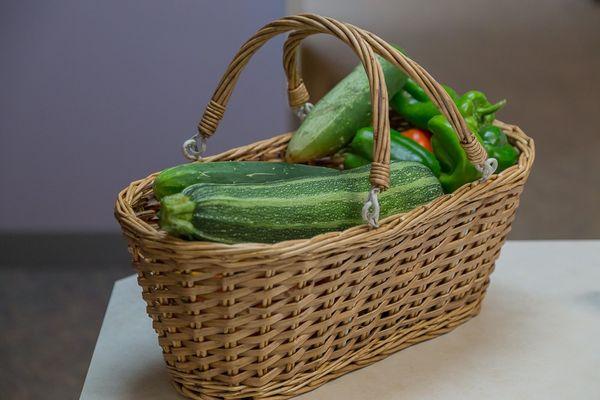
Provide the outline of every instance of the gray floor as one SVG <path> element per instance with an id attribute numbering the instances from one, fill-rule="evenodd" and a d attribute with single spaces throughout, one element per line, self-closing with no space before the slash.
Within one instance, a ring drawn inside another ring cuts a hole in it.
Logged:
<path id="1" fill-rule="evenodd" d="M 128 260 L 124 242 L 118 235 L 61 235 L 55 236 L 33 235 L 22 235 L 15 237 L 0 236 L 0 247 L 2 258 L 0 269 L 0 356 L 2 363 L 0 375 L 0 396 L 3 400 L 40 399 L 78 399 L 114 280 L 133 274 Z"/>

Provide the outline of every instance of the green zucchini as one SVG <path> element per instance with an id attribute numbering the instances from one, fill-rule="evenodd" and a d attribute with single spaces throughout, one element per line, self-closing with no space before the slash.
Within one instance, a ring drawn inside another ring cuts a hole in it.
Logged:
<path id="1" fill-rule="evenodd" d="M 343 230 L 363 223 L 361 215 L 362 208 L 371 187 L 369 180 L 370 164 L 331 176 L 314 176 L 269 183 L 219 184 L 202 183 L 189 186 L 180 193 L 162 198 L 160 214 L 160 226 L 170 234 L 189 239 L 207 240 L 228 243 L 253 242 L 273 243 L 284 240 L 306 238 L 326 232 Z M 443 191 L 439 182 L 428 168 L 422 164 L 409 161 L 391 163 L 390 188 L 378 195 L 381 208 L 380 218 L 407 211 L 441 196 Z"/>
<path id="2" fill-rule="evenodd" d="M 163 170 L 156 178 L 153 186 L 155 197 L 159 200 L 168 195 L 179 193 L 188 186 L 199 183 L 223 183 L 227 184 L 244 183 L 257 183 L 311 176 L 337 175 L 341 171 L 330 168 L 280 162 L 250 161 L 225 161 L 223 162 L 203 162 L 183 164 Z"/>
<path id="3" fill-rule="evenodd" d="M 371 107 L 369 82 L 363 66 L 359 65 L 324 96 L 313 108 L 292 137 L 287 147 L 286 158 L 289 162 L 305 162 L 323 157 L 334 153 L 349 143 L 357 130 L 372 123 L 371 118 L 372 114 Z M 376 55 L 382 67 L 388 92 L 390 98 L 402 88 L 407 78 L 403 72 L 381 57 Z"/>

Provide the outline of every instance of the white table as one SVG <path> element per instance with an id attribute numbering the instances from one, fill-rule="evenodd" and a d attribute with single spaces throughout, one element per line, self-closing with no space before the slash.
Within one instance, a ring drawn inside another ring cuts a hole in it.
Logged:
<path id="1" fill-rule="evenodd" d="M 375 399 L 379 400 L 446 399 L 546 399 L 600 399 L 600 241 L 520 241 L 506 243 L 492 277 L 492 282 L 480 315 L 450 333 L 404 350 L 384 360 L 340 378 L 297 398 L 301 400 L 322 399 Z M 116 282 L 108 307 L 81 396 L 83 400 L 182 399 L 170 385 L 159 347 L 134 276 Z"/>

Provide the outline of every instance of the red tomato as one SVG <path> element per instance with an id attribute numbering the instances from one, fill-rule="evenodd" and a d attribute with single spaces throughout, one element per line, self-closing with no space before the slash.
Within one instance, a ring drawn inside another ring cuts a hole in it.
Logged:
<path id="1" fill-rule="evenodd" d="M 414 128 L 416 129 L 411 129 L 401 132 L 402 135 L 413 140 L 431 152 L 433 152 L 430 139 L 432 134 L 427 131 Z"/>

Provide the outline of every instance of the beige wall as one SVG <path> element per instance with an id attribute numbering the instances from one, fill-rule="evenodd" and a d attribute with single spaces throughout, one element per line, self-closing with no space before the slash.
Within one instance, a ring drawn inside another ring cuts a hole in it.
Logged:
<path id="1" fill-rule="evenodd" d="M 449 1 L 413 0 L 329 1 L 301 0 L 288 2 L 289 12 L 313 12 L 347 21 L 371 31 L 403 48 L 439 80 L 463 91 L 474 88 L 485 91 L 492 100 L 508 98 L 508 105 L 499 115 L 500 119 L 517 124 L 536 140 L 537 157 L 532 174 L 525 191 L 511 237 L 515 239 L 560 238 L 600 238 L 600 125 L 596 120 L 600 115 L 600 4 L 590 0 L 543 0 L 534 1 L 514 0 L 492 1 L 459 0 Z M 308 87 L 315 101 L 356 63 L 350 51 L 333 39 L 321 36 L 309 39 L 303 49 L 303 67 Z"/>

